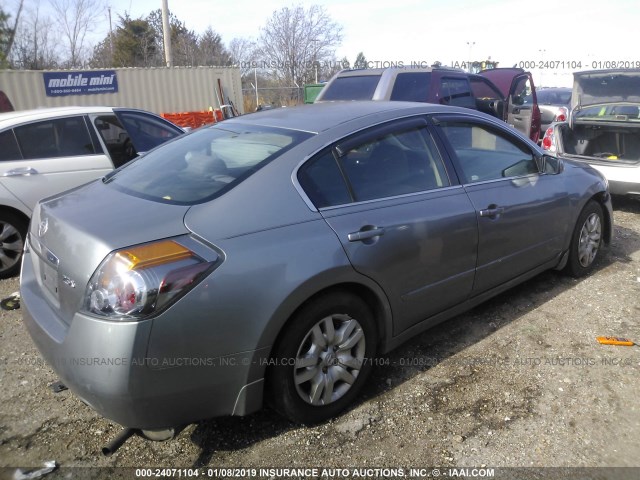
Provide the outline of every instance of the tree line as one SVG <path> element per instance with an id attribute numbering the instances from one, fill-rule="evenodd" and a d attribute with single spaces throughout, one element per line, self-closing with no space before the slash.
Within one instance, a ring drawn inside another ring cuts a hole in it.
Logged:
<path id="1" fill-rule="evenodd" d="M 46 0 L 55 15 L 47 14 L 38 0 L 15 0 L 16 8 L 12 13 L 0 8 L 0 67 L 15 69 L 59 69 L 137 67 L 160 67 L 165 66 L 161 9 L 153 11 L 144 17 L 133 18 L 126 12 L 120 14 L 109 10 L 105 0 Z M 351 66 L 347 58 L 337 59 L 335 53 L 343 38 L 342 27 L 332 19 L 323 7 L 314 4 L 308 8 L 298 5 L 275 10 L 260 30 L 257 38 L 235 38 L 225 44 L 219 34 L 211 27 L 199 34 L 171 13 L 169 19 L 173 62 L 173 66 L 240 66 L 244 89 L 249 90 L 258 86 L 263 89 L 297 89 L 308 83 L 326 80 L 339 70 Z M 92 45 L 90 40 L 96 26 L 109 23 L 109 31 L 103 39 Z M 356 59 L 355 66 L 367 65 L 362 51 Z M 277 94 L 287 96 L 284 90 Z"/>

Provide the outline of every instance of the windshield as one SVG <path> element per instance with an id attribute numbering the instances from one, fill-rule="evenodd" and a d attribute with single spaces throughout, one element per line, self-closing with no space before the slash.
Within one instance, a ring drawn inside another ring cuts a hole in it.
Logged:
<path id="1" fill-rule="evenodd" d="M 267 163 L 313 134 L 277 128 L 251 126 L 238 124 L 224 124 L 197 130 L 192 133 L 160 147 L 119 170 L 112 176 L 107 178 L 106 182 L 127 193 L 144 198 L 165 203 L 184 205 L 190 205 L 210 200 L 230 190 Z"/>
<path id="2" fill-rule="evenodd" d="M 352 100 L 371 100 L 380 79 L 380 75 L 363 75 L 361 76 L 351 76 L 339 77 L 325 87 L 322 93 L 321 101 L 327 101 Z"/>

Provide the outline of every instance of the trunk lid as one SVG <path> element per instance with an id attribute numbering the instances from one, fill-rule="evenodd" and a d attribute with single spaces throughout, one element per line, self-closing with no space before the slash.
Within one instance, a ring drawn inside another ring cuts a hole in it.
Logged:
<path id="1" fill-rule="evenodd" d="M 188 233 L 183 221 L 189 206 L 163 205 L 126 194 L 99 180 L 85 186 L 42 201 L 35 209 L 30 228 L 30 238 L 34 268 L 43 295 L 66 324 L 70 324 L 75 313 L 81 308 L 87 283 L 98 266 L 110 251 L 129 246 Z"/>
<path id="2" fill-rule="evenodd" d="M 603 70 L 599 71 L 587 71 L 574 73 L 574 82 L 571 103 L 572 111 L 594 105 L 629 103 L 640 104 L 640 70 Z"/>

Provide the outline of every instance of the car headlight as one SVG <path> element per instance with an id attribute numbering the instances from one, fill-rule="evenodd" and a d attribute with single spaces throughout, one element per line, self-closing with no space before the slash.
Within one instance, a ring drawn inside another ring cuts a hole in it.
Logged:
<path id="1" fill-rule="evenodd" d="M 217 262 L 206 261 L 188 248 L 173 240 L 164 240 L 156 242 L 127 248 L 110 253 L 103 261 L 93 275 L 88 283 L 83 304 L 83 310 L 91 314 L 112 319 L 128 321 L 141 319 L 160 312 L 186 293 L 213 270 Z"/>

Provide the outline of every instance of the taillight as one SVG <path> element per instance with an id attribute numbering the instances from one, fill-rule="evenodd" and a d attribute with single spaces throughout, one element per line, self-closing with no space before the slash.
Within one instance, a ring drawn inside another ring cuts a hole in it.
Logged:
<path id="1" fill-rule="evenodd" d="M 167 307 L 191 289 L 213 269 L 215 262 L 207 262 L 186 247 L 173 240 L 165 240 L 157 242 L 121 249 L 108 255 L 95 272 L 89 282 L 86 289 L 83 310 L 94 315 L 127 321 L 139 319 L 157 313 Z"/>
<path id="2" fill-rule="evenodd" d="M 542 143 L 542 148 L 547 151 L 554 152 L 556 151 L 554 128 L 549 126 L 546 131 Z"/>
<path id="3" fill-rule="evenodd" d="M 561 122 L 563 122 L 567 120 L 568 114 L 568 109 L 565 107 L 559 107 L 559 110 L 557 114 L 554 119 L 554 121 Z"/>

